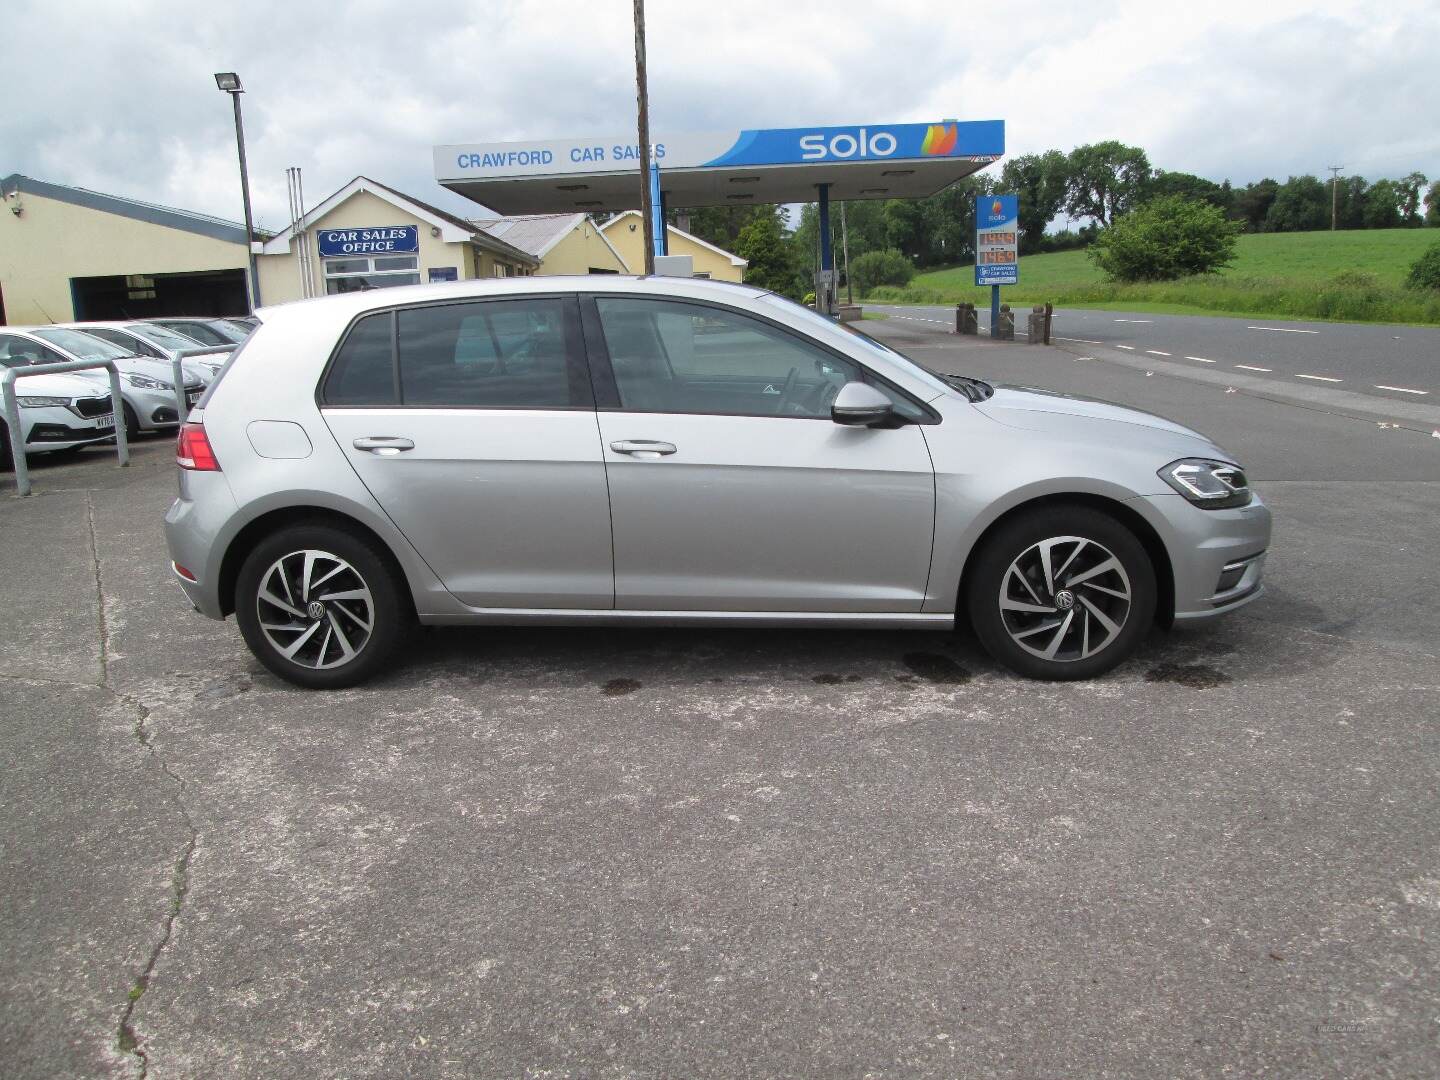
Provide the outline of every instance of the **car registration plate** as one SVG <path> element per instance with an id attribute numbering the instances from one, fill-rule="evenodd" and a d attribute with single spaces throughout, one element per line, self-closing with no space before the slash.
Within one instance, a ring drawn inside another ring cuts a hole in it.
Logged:
<path id="1" fill-rule="evenodd" d="M 188 391 L 186 395 L 187 406 L 193 406 L 199 399 L 202 393 L 202 391 L 198 389 Z"/>
<path id="2" fill-rule="evenodd" d="M 109 428 L 114 426 L 114 418 L 113 413 L 100 415 L 92 419 L 92 425 L 96 428 Z"/>

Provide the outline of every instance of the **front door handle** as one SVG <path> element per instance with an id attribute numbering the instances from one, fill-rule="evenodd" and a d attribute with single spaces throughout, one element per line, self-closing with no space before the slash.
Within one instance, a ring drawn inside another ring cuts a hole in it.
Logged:
<path id="1" fill-rule="evenodd" d="M 403 437 L 383 436 L 355 438 L 352 445 L 357 449 L 367 451 L 378 456 L 394 456 L 403 451 L 413 450 L 415 444 L 412 440 Z"/>
<path id="2" fill-rule="evenodd" d="M 654 459 L 677 452 L 677 448 L 673 443 L 653 440 L 624 440 L 611 442 L 610 447 L 613 452 L 624 454 L 643 459 Z"/>

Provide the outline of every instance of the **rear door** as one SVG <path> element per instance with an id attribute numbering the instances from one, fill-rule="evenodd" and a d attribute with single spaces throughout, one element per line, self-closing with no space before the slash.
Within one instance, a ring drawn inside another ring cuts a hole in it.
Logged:
<path id="1" fill-rule="evenodd" d="M 587 335 L 600 400 L 599 421 L 608 474 L 613 526 L 617 609 L 918 613 L 928 580 L 934 525 L 934 474 L 920 424 L 934 419 L 923 406 L 877 380 L 860 365 L 787 328 L 730 307 L 654 298 L 601 295 L 586 301 Z M 889 429 L 848 428 L 830 420 L 830 402 L 847 381 L 874 382 L 913 423 Z"/>
<path id="2" fill-rule="evenodd" d="M 371 493 L 453 594 L 472 607 L 608 609 L 614 605 L 609 507 L 592 394 L 583 356 L 577 304 L 573 296 L 539 296 L 424 305 L 368 315 L 354 323 L 333 360 L 322 387 L 322 413 L 341 448 Z"/>

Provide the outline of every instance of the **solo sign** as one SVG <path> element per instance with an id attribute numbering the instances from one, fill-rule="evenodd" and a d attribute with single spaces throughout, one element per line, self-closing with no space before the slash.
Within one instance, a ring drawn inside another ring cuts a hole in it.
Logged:
<path id="1" fill-rule="evenodd" d="M 318 230 L 319 255 L 325 257 L 403 253 L 418 253 L 418 226 L 395 226 L 391 227 L 336 229 Z"/>
<path id="2" fill-rule="evenodd" d="M 1018 195 L 982 195 L 976 197 L 976 246 L 975 285 L 980 286 L 1013 285 L 1018 283 Z"/>

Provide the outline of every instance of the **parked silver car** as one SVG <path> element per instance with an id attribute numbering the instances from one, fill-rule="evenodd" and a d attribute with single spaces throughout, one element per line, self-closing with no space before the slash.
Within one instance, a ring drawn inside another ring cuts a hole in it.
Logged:
<path id="1" fill-rule="evenodd" d="M 1125 659 L 1154 622 L 1207 620 L 1257 598 L 1272 521 L 1233 457 L 1194 430 L 1128 408 L 930 373 L 885 346 L 766 291 L 716 281 L 612 277 L 513 279 L 378 290 L 272 307 L 180 432 L 180 494 L 165 517 L 174 570 L 195 608 L 216 619 L 234 612 L 248 646 L 276 674 L 310 688 L 351 685 L 381 668 L 407 639 L 411 624 L 573 624 L 948 628 L 965 619 L 997 660 L 1025 675 L 1056 680 L 1095 676 Z"/>
<path id="2" fill-rule="evenodd" d="M 109 342 L 132 354 L 173 363 L 179 357 L 187 382 L 197 380 L 207 386 L 223 367 L 229 355 L 239 345 L 207 346 L 159 325 L 140 321 L 102 321 L 58 324 L 66 328 L 78 330 Z"/>

